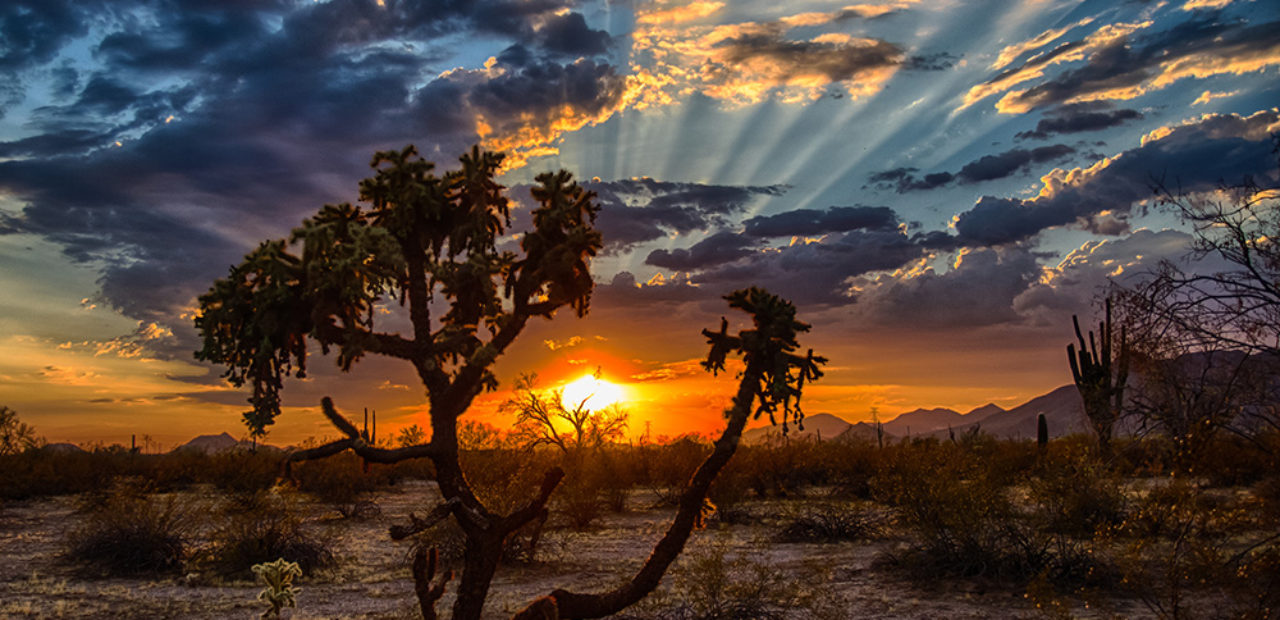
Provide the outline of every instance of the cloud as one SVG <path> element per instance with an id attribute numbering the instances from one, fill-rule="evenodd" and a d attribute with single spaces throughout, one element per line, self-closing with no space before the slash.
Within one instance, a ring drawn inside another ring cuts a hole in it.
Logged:
<path id="1" fill-rule="evenodd" d="M 798 241 L 782 247 L 765 247 L 735 261 L 716 265 L 691 274 L 690 281 L 700 287 L 722 292 L 754 285 L 761 286 L 798 304 L 809 304 L 825 306 L 846 304 L 852 300 L 849 282 L 851 278 L 876 271 L 896 269 L 925 255 L 929 251 L 900 230 L 855 230 L 820 240 Z"/>
<path id="2" fill-rule="evenodd" d="M 753 253 L 759 241 L 733 232 L 722 231 L 705 238 L 687 249 L 666 250 L 662 249 L 653 250 L 645 259 L 645 264 L 675 271 L 692 271 L 699 270 L 733 261 Z"/>
<path id="3" fill-rule="evenodd" d="M 573 336 L 567 339 L 559 341 L 552 339 L 543 340 L 543 343 L 549 350 L 554 351 L 561 349 L 573 347 L 578 345 L 582 342 L 582 338 L 578 336 Z"/>
<path id="4" fill-rule="evenodd" d="M 1049 29 L 1027 40 L 1007 46 L 1000 51 L 996 59 L 989 68 L 993 70 L 999 70 L 1011 64 L 1024 53 L 1039 49 L 1059 39 L 1068 32 L 1076 28 L 1087 25 L 1096 19 L 1091 16 L 1060 28 Z"/>
<path id="5" fill-rule="evenodd" d="M 1027 149 L 1016 148 L 998 154 L 986 155 L 965 165 L 956 173 L 944 172 L 933 173 L 920 177 L 915 176 L 919 169 L 906 167 L 876 172 L 869 176 L 870 183 L 882 189 L 893 189 L 899 193 L 905 193 L 910 191 L 935 189 L 952 183 L 971 184 L 1005 178 L 1027 170 L 1034 165 L 1060 160 L 1076 152 L 1074 148 L 1059 144 Z"/>
<path id="6" fill-rule="evenodd" d="M 1192 106 L 1207 104 L 1216 99 L 1229 98 L 1239 94 L 1238 90 L 1223 92 L 1213 92 L 1209 90 L 1205 90 L 1192 102 Z"/>
<path id="7" fill-rule="evenodd" d="M 887 230 L 896 229 L 899 222 L 896 214 L 890 207 L 854 206 L 834 206 L 825 210 L 797 209 L 769 216 L 757 216 L 744 220 L 745 234 L 756 237 L 816 236 L 836 232 L 845 232 L 858 229 L 875 230 Z"/>
<path id="8" fill-rule="evenodd" d="M 1034 256 L 1021 248 L 999 249 L 983 248 L 961 252 L 951 269 L 941 274 L 928 267 L 907 270 L 855 282 L 854 291 L 857 301 L 853 308 L 855 319 L 878 325 L 917 327 L 972 327 L 998 324 L 1018 320 L 1013 301 L 1039 277 L 1040 268 Z"/>
<path id="9" fill-rule="evenodd" d="M 1088 102 L 1062 105 L 1049 111 L 1037 124 L 1036 129 L 1017 133 L 1017 139 L 1045 139 L 1053 135 L 1097 131 L 1121 125 L 1129 121 L 1143 119 L 1143 114 L 1136 110 L 1128 109 L 1113 109 L 1113 106 L 1105 102 Z"/>
<path id="10" fill-rule="evenodd" d="M 641 24 L 673 24 L 691 21 L 706 17 L 720 10 L 724 6 L 724 2 L 703 1 L 699 0 L 684 5 L 665 8 L 637 11 L 636 21 Z"/>
<path id="11" fill-rule="evenodd" d="M 681 234 L 726 225 L 729 216 L 741 212 L 751 201 L 780 195 L 786 191 L 787 186 L 732 186 L 669 182 L 642 179 L 587 183 L 586 187 L 596 192 L 602 208 L 597 220 L 597 228 L 603 233 L 608 249 L 612 251 L 625 250 L 643 242 L 656 240 L 672 234 Z"/>
<path id="12" fill-rule="evenodd" d="M 1179 261 L 1191 254 L 1194 238 L 1188 233 L 1172 230 L 1153 231 L 1143 228 L 1124 238 L 1087 241 L 1080 247 L 1070 252 L 1056 265 L 1043 268 L 1038 280 L 1014 300 L 1013 307 L 1033 324 L 1048 324 L 1070 314 L 1084 315 L 1091 314 L 1091 302 L 1113 282 L 1126 286 L 1137 285 L 1151 269 L 1162 260 Z"/>
<path id="13" fill-rule="evenodd" d="M 1056 104 L 1106 100 L 1128 100 L 1150 92 L 1161 90 L 1182 79 L 1241 74 L 1260 71 L 1280 64 L 1280 22 L 1251 24 L 1243 21 L 1225 22 L 1215 13 L 1189 20 L 1162 32 L 1143 36 L 1116 36 L 1092 46 L 1083 66 L 1071 69 L 1023 90 L 1009 90 L 995 105 L 1003 113 L 1025 113 L 1035 108 Z"/>
<path id="14" fill-rule="evenodd" d="M 1127 213 L 1134 203 L 1152 198 L 1152 183 L 1159 179 L 1183 191 L 1194 192 L 1215 189 L 1221 180 L 1238 180 L 1247 174 L 1262 179 L 1270 178 L 1274 164 L 1270 134 L 1280 128 L 1280 111 L 1264 110 L 1247 117 L 1231 114 L 1208 114 L 1177 125 L 1156 130 L 1147 135 L 1140 146 L 1100 161 L 1087 168 L 1057 169 L 1043 177 L 1039 195 L 1029 199 L 984 196 L 970 210 L 956 216 L 955 228 L 961 241 L 971 245 L 993 245 L 1017 242 L 1029 238 L 1047 228 L 1081 222 L 1088 226 L 1102 214 L 1121 215 Z"/>
<path id="15" fill-rule="evenodd" d="M 802 13 L 768 21 L 748 21 L 710 26 L 691 23 L 721 7 L 717 4 L 696 3 L 680 9 L 663 9 L 650 13 L 642 12 L 632 36 L 633 65 L 639 67 L 634 80 L 644 85 L 647 94 L 637 97 L 637 107 L 668 103 L 694 92 L 734 105 L 745 105 L 772 98 L 791 103 L 810 101 L 828 94 L 832 85 L 840 85 L 846 93 L 856 98 L 876 94 L 899 69 L 926 71 L 949 69 L 956 57 L 944 52 L 910 54 L 899 45 L 877 38 L 856 36 L 840 30 L 844 23 L 856 19 L 882 19 L 915 3 L 899 2 L 882 5 L 852 5 L 833 12 Z M 796 36 L 799 28 L 822 31 Z"/>
<path id="16" fill-rule="evenodd" d="M 454 155 L 480 139 L 483 120 L 485 141 L 518 150 L 513 162 L 569 131 L 608 116 L 623 105 L 627 82 L 613 66 L 593 56 L 607 47 L 610 40 L 562 2 L 490 0 L 434 6 L 408 2 L 244 3 L 193 1 L 176 10 L 160 0 L 136 3 L 117 19 L 105 19 L 108 8 L 96 3 L 51 2 L 1 8 L 0 72 L 11 78 L 34 67 L 49 73 L 64 96 L 30 114 L 24 136 L 0 144 L 0 191 L 21 206 L 0 218 L 0 233 L 37 233 L 60 244 L 67 255 L 100 271 L 101 300 L 129 317 L 173 328 L 175 338 L 145 346 L 188 359 L 196 341 L 186 313 L 194 298 L 260 239 L 281 235 L 322 203 L 354 199 L 354 180 L 366 175 L 369 153 L 415 141 L 426 156 L 447 168 Z M 514 43 L 486 67 L 441 72 L 438 63 L 449 54 L 450 36 L 505 36 Z M 84 36 L 95 62 L 86 64 L 65 48 L 70 41 Z"/>

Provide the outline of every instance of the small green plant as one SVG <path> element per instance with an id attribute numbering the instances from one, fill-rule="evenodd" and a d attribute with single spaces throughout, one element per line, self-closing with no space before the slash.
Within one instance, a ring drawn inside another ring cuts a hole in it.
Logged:
<path id="1" fill-rule="evenodd" d="M 267 586 L 258 594 L 258 600 L 265 602 L 270 607 L 261 614 L 259 618 L 279 618 L 283 608 L 296 608 L 296 599 L 301 590 L 293 586 L 293 580 L 302 575 L 302 569 L 297 563 L 288 561 L 282 557 L 272 562 L 256 564 L 250 568 Z"/>

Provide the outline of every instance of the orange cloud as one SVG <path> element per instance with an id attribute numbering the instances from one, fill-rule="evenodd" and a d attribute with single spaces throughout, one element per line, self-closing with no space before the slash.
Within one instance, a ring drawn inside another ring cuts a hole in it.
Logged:
<path id="1" fill-rule="evenodd" d="M 686 5 L 663 9 L 642 10 L 637 13 L 636 20 L 638 24 L 670 24 L 688 22 L 706 17 L 718 11 L 724 6 L 723 2 L 697 1 Z"/>
<path id="2" fill-rule="evenodd" d="M 960 107 L 961 111 L 990 96 L 1009 91 L 1012 87 L 1043 77 L 1045 68 L 1067 62 L 1076 62 L 1084 59 L 1091 53 L 1113 44 L 1135 32 L 1150 26 L 1153 22 L 1149 20 L 1137 23 L 1122 23 L 1106 25 L 1073 46 L 1064 46 L 1055 51 L 1040 55 L 1029 60 L 1020 67 L 1009 71 L 986 82 L 973 86 L 966 94 Z M 1003 109 L 999 103 L 996 108 L 1005 113 L 1014 113 L 1013 103 L 1005 103 L 1011 96 L 1020 95 L 1026 91 L 1016 91 L 1000 101 L 1006 105 Z"/>
<path id="3" fill-rule="evenodd" d="M 989 70 L 999 70 L 1010 64 L 1018 57 L 1028 51 L 1038 49 L 1060 38 L 1072 29 L 1086 25 L 1093 21 L 1094 17 L 1090 16 L 1070 25 L 1055 29 L 1050 29 L 1022 42 L 1007 46 L 999 52 L 996 60 L 990 65 Z"/>

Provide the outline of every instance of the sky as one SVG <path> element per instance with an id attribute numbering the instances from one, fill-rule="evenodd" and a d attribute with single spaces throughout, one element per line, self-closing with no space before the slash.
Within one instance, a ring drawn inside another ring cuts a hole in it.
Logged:
<path id="1" fill-rule="evenodd" d="M 473 144 L 509 153 L 503 182 L 527 223 L 530 183 L 539 172 L 566 168 L 598 195 L 605 248 L 592 264 L 596 285 L 589 316 L 534 322 L 496 366 L 501 389 L 478 398 L 467 418 L 504 427 L 511 421 L 496 411 L 519 375 L 535 371 L 548 389 L 595 371 L 622 390 L 634 433 L 665 435 L 715 430 L 735 385 L 733 375 L 709 376 L 697 364 L 707 348 L 699 332 L 730 312 L 721 296 L 752 284 L 789 298 L 813 327 L 801 343 L 830 359 L 823 380 L 806 387 L 805 410 L 861 421 L 923 407 L 1014 406 L 1071 381 L 1064 354 L 1073 313 L 1089 320 L 1108 281 L 1131 286 L 1161 260 L 1186 260 L 1192 236 L 1152 199 L 1154 183 L 1201 193 L 1249 175 L 1266 184 L 1279 181 L 1272 135 L 1280 130 L 1280 4 L 1261 0 L 906 0 L 861 3 L 805 1 L 557 0 L 12 0 L 0 6 L 0 400 L 50 441 L 127 442 L 132 434 L 169 446 L 206 432 L 242 435 L 247 393 L 225 384 L 219 368 L 196 361 L 195 299 L 261 240 L 283 237 L 324 204 L 353 201 L 373 152 L 412 144 L 444 170 Z M 317 411 L 324 394 L 348 412 L 375 409 L 383 432 L 426 422 L 423 390 L 409 366 L 368 358 L 347 374 L 317 358 L 306 380 L 290 380 L 271 443 L 336 435 Z"/>

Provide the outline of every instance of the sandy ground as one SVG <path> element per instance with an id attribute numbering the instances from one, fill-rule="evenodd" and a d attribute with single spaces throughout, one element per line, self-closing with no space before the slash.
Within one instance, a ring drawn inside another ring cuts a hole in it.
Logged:
<path id="1" fill-rule="evenodd" d="M 77 522 L 76 498 L 60 497 L 0 505 L 0 618 L 256 618 L 263 605 L 254 599 L 261 587 L 249 582 L 221 582 L 196 575 L 153 579 L 87 579 L 61 557 L 64 532 Z M 745 503 L 744 508 L 754 517 L 745 525 L 714 525 L 696 533 L 682 560 L 713 547 L 782 570 L 788 577 L 813 588 L 846 618 L 1028 618 L 1041 617 L 1021 591 L 959 581 L 922 584 L 905 581 L 890 571 L 873 567 L 874 559 L 897 543 L 891 540 L 821 544 L 774 543 L 778 517 L 796 509 L 798 500 Z M 302 579 L 298 609 L 286 611 L 285 618 L 418 618 L 408 568 L 408 544 L 390 541 L 386 529 L 412 511 L 423 515 L 437 497 L 433 486 L 418 481 L 380 492 L 375 498 L 382 515 L 364 520 L 339 519 L 333 509 L 314 503 L 303 504 L 314 531 L 331 542 L 338 566 Z M 599 525 L 581 532 L 555 527 L 547 533 L 536 563 L 503 567 L 493 582 L 485 617 L 505 618 L 535 598 L 561 586 L 580 591 L 600 590 L 630 575 L 638 567 L 667 526 L 672 510 L 652 507 L 651 497 L 632 496 L 628 513 L 607 515 Z M 1130 604 L 1098 616 L 1141 617 L 1145 610 Z M 685 577 L 679 563 L 666 582 Z M 447 610 L 452 598 L 448 594 L 439 609 Z M 796 611 L 795 618 L 810 618 L 809 611 Z"/>

